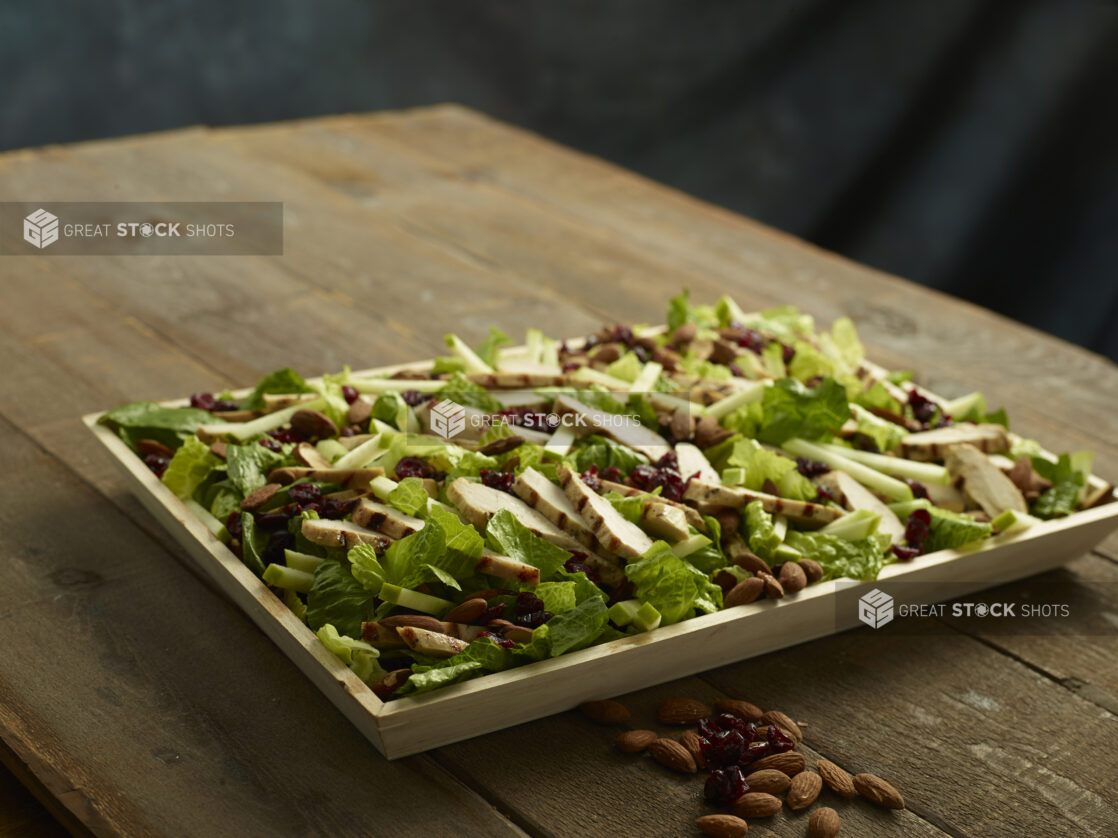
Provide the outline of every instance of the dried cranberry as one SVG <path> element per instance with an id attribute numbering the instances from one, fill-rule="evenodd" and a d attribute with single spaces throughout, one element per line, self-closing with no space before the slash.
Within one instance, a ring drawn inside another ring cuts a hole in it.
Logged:
<path id="1" fill-rule="evenodd" d="M 516 475 L 512 472 L 508 472 L 486 469 L 481 469 L 480 476 L 483 484 L 491 488 L 511 494 Z"/>
<path id="2" fill-rule="evenodd" d="M 294 485 L 289 490 L 289 496 L 292 501 L 301 505 L 305 505 L 317 503 L 322 500 L 322 493 L 320 487 L 307 483 Z"/>
<path id="3" fill-rule="evenodd" d="M 730 370 L 732 375 L 736 377 L 744 378 L 745 377 L 744 373 L 740 367 L 735 363 L 731 363 L 727 365 Z"/>
<path id="4" fill-rule="evenodd" d="M 282 446 L 278 441 L 266 435 L 259 440 L 259 444 L 274 452 L 282 452 Z"/>
<path id="5" fill-rule="evenodd" d="M 767 743 L 770 754 L 782 753 L 793 750 L 795 746 L 794 740 L 790 737 L 777 725 L 773 724 L 769 728 L 767 736 Z"/>
<path id="6" fill-rule="evenodd" d="M 748 745 L 744 754 L 741 759 L 741 764 L 746 765 L 750 764 L 770 754 L 769 745 L 767 741 L 754 741 Z"/>
<path id="7" fill-rule="evenodd" d="M 336 520 L 340 520 L 350 513 L 356 503 L 356 500 L 342 500 L 327 497 L 323 501 L 320 515 L 324 518 Z"/>
<path id="8" fill-rule="evenodd" d="M 263 513 L 256 514 L 254 518 L 256 524 L 259 528 L 267 530 L 274 530 L 286 527 L 289 516 L 278 510 L 273 512 Z"/>
<path id="9" fill-rule="evenodd" d="M 914 389 L 908 392 L 908 403 L 912 410 L 914 418 L 922 424 L 926 425 L 935 415 L 938 409 L 937 405 L 930 400 L 924 397 Z"/>
<path id="10" fill-rule="evenodd" d="M 814 388 L 818 386 L 823 380 L 822 376 L 817 375 L 807 379 L 804 382 L 805 387 L 810 388 Z"/>
<path id="11" fill-rule="evenodd" d="M 632 350 L 634 354 L 641 363 L 647 363 L 651 360 L 651 356 L 646 348 L 638 344 L 632 347 Z"/>
<path id="12" fill-rule="evenodd" d="M 588 469 L 581 474 L 581 478 L 586 485 L 595 492 L 601 492 L 601 481 L 599 477 L 599 472 L 597 464 L 591 464 Z"/>
<path id="13" fill-rule="evenodd" d="M 267 432 L 267 435 L 281 443 L 299 443 L 305 441 L 305 437 L 297 431 L 288 427 L 287 429 L 278 429 Z"/>
<path id="14" fill-rule="evenodd" d="M 740 324 L 734 324 L 734 335 L 733 339 L 738 345 L 755 353 L 760 354 L 769 341 L 758 331 L 741 327 Z"/>
<path id="15" fill-rule="evenodd" d="M 394 470 L 398 479 L 404 479 L 410 477 L 428 478 L 434 476 L 434 469 L 429 463 L 417 457 L 411 456 L 400 458 L 397 463 Z"/>
<path id="16" fill-rule="evenodd" d="M 903 481 L 909 486 L 913 493 L 914 497 L 919 498 L 928 498 L 928 492 L 926 486 L 918 481 L 908 478 Z"/>
<path id="17" fill-rule="evenodd" d="M 533 593 L 529 592 L 522 592 L 517 595 L 515 606 L 515 615 L 522 616 L 538 611 L 542 611 L 544 607 L 543 601 Z"/>
<path id="18" fill-rule="evenodd" d="M 401 396 L 405 403 L 411 407 L 415 407 L 421 404 L 426 400 L 426 396 L 417 390 L 412 389 L 403 391 Z"/>
<path id="19" fill-rule="evenodd" d="M 796 460 L 797 471 L 802 475 L 809 478 L 813 478 L 830 472 L 830 468 L 827 464 L 814 460 L 803 457 L 797 457 Z"/>
<path id="20" fill-rule="evenodd" d="M 479 617 L 478 622 L 482 624 L 486 624 L 497 619 L 504 619 L 507 608 L 507 605 L 499 604 L 490 607 Z"/>
<path id="21" fill-rule="evenodd" d="M 237 401 L 227 400 L 218 400 L 214 402 L 213 411 L 216 412 L 230 412 L 240 410 L 240 406 Z"/>
<path id="22" fill-rule="evenodd" d="M 584 573 L 592 582 L 597 583 L 600 581 L 600 577 L 596 570 L 577 558 L 570 558 L 564 565 L 564 569 L 570 573 Z"/>
<path id="23" fill-rule="evenodd" d="M 841 505 L 841 496 L 827 486 L 821 485 L 816 485 L 817 494 L 812 502 L 820 504 L 829 501 Z"/>
<path id="24" fill-rule="evenodd" d="M 612 482 L 621 482 L 625 477 L 618 467 L 610 465 L 600 472 L 600 479 Z"/>
<path id="25" fill-rule="evenodd" d="M 225 523 L 227 530 L 232 538 L 236 539 L 240 539 L 242 532 L 242 514 L 238 511 L 233 511 L 228 516 Z"/>
<path id="26" fill-rule="evenodd" d="M 632 331 L 629 327 L 618 324 L 613 327 L 609 334 L 609 342 L 618 342 L 630 346 L 633 344 L 634 338 Z"/>
<path id="27" fill-rule="evenodd" d="M 629 476 L 629 481 L 638 488 L 644 491 L 651 491 L 657 486 L 658 475 L 657 471 L 653 466 L 641 464 L 634 467 Z"/>
<path id="28" fill-rule="evenodd" d="M 514 648 L 516 644 L 510 639 L 491 632 L 483 632 L 478 635 L 479 639 L 483 637 L 488 638 L 502 648 Z"/>
<path id="29" fill-rule="evenodd" d="M 339 435 L 343 437 L 350 437 L 354 436 L 356 432 L 353 427 L 349 426 L 345 426 L 340 430 Z"/>
<path id="30" fill-rule="evenodd" d="M 194 393 L 190 399 L 190 407 L 209 411 L 213 411 L 216 398 L 212 393 Z"/>
<path id="31" fill-rule="evenodd" d="M 733 803 L 748 792 L 749 788 L 741 769 L 735 765 L 713 771 L 707 779 L 704 788 L 704 797 L 709 802 L 720 805 L 727 806 Z"/>
<path id="32" fill-rule="evenodd" d="M 926 509 L 915 509 L 908 517 L 905 528 L 905 538 L 907 546 L 922 551 L 924 543 L 930 533 L 931 523 L 931 513 Z"/>
<path id="33" fill-rule="evenodd" d="M 893 544 L 891 550 L 896 557 L 902 561 L 909 561 L 920 555 L 920 549 Z"/>
<path id="34" fill-rule="evenodd" d="M 294 535 L 286 530 L 273 532 L 270 536 L 262 557 L 266 563 L 279 564 L 285 564 L 285 559 L 284 551 L 293 548 L 295 544 L 295 540 Z"/>
<path id="35" fill-rule="evenodd" d="M 796 353 L 794 347 L 787 345 L 782 345 L 782 356 L 785 364 L 789 364 L 794 358 Z"/>
<path id="36" fill-rule="evenodd" d="M 635 587 L 632 582 L 627 580 L 617 584 L 617 585 L 607 591 L 608 595 L 608 604 L 612 606 L 615 603 L 633 598 L 635 591 Z M 604 590 L 606 585 L 600 585 Z"/>
<path id="37" fill-rule="evenodd" d="M 561 367 L 561 371 L 565 373 L 574 371 L 579 369 L 583 366 L 581 362 L 573 361 L 565 361 Z"/>
<path id="38" fill-rule="evenodd" d="M 700 749 L 703 757 L 709 767 L 718 768 L 739 764 L 744 755 L 749 744 L 738 730 L 718 730 L 709 737 L 700 739 Z"/>
<path id="39" fill-rule="evenodd" d="M 522 617 L 516 617 L 516 624 L 530 629 L 534 629 L 544 624 L 554 616 L 552 612 L 546 610 L 536 611 Z"/>
<path id="40" fill-rule="evenodd" d="M 856 449 L 872 453 L 880 453 L 880 449 L 875 439 L 867 434 L 860 432 L 856 432 L 850 436 L 850 441 Z"/>
<path id="41" fill-rule="evenodd" d="M 353 404 L 359 397 L 359 391 L 355 388 L 349 385 L 342 385 L 341 390 L 342 396 L 348 404 Z"/>
<path id="42" fill-rule="evenodd" d="M 156 476 L 161 478 L 169 465 L 170 458 L 162 455 L 152 453 L 144 456 L 143 461 L 145 464 Z"/>

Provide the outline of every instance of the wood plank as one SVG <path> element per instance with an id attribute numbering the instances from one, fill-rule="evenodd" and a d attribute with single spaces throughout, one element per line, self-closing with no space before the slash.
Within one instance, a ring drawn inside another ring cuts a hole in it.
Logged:
<path id="1" fill-rule="evenodd" d="M 611 744 L 622 728 L 606 728 L 591 724 L 576 710 L 436 751 L 436 759 L 452 773 L 491 790 L 499 807 L 515 810 L 514 819 L 531 835 L 579 838 L 589 835 L 679 836 L 692 834 L 694 818 L 724 810 L 705 805 L 701 796 L 706 773 L 694 775 L 673 774 L 645 755 L 619 754 Z M 843 822 L 842 834 L 942 838 L 946 834 L 911 811 L 893 812 L 878 809 L 861 800 L 846 801 L 826 791 L 819 803 L 837 809 Z M 659 725 L 654 710 L 664 698 L 692 697 L 710 704 L 727 695 L 699 678 L 686 678 L 618 698 L 632 711 L 629 729 L 651 729 L 674 739 L 687 728 Z M 806 815 L 785 809 L 774 818 L 751 822 L 750 835 L 801 836 L 806 833 Z M 773 704 L 765 709 L 795 709 L 796 691 L 790 690 L 780 697 L 791 704 Z M 811 767 L 819 753 L 811 745 L 801 749 Z M 547 788 L 545 794 L 524 794 L 524 789 Z M 814 719 L 804 714 L 793 716 L 807 721 L 815 728 Z M 516 760 L 507 758 L 508 753 L 524 755 Z M 905 792 L 905 784 L 897 774 L 898 786 Z"/>
<path id="2" fill-rule="evenodd" d="M 50 650 L 49 654 L 4 655 L 0 661 L 0 739 L 37 774 L 70 784 L 53 788 L 73 814 L 100 834 L 323 834 L 414 834 L 415 828 L 449 829 L 475 835 L 516 834 L 503 818 L 424 757 L 388 765 L 238 611 L 193 580 L 161 548 L 5 420 L 0 420 L 11 477 L 0 488 L 0 526 L 7 560 L 0 568 L 0 616 L 10 648 Z M 221 685 L 221 701 L 214 701 L 215 685 Z"/>
<path id="3" fill-rule="evenodd" d="M 1041 825 L 1050 835 L 1113 835 L 1118 828 L 1118 790 L 1111 781 L 1118 771 L 1118 727 L 1110 714 L 969 637 L 947 634 L 927 620 L 925 634 L 912 620 L 904 631 L 860 629 L 704 675 L 704 679 L 723 691 L 764 706 L 785 705 L 785 713 L 813 722 L 806 734 L 808 743 L 852 771 L 868 771 L 896 781 L 911 809 L 954 836 L 1013 836 Z"/>
<path id="4" fill-rule="evenodd" d="M 17 778 L 5 765 L 0 764 L 0 838 L 64 838 L 69 834 L 40 800 L 33 796 L 24 783 L 35 778 L 31 774 Z M 72 827 L 76 835 L 83 828 L 80 822 L 73 818 Z M 49 804 L 57 807 L 57 802 L 53 796 L 44 792 Z M 1 764 L 4 756 L 0 754 Z"/>

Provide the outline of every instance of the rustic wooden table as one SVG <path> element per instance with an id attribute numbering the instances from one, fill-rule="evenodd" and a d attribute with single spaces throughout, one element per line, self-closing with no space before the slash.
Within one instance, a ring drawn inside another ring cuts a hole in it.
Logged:
<path id="1" fill-rule="evenodd" d="M 688 836 L 700 807 L 698 783 L 611 751 L 612 734 L 571 712 L 390 764 L 379 756 L 258 630 L 215 590 L 124 489 L 111 462 L 79 424 L 79 415 L 135 399 L 157 399 L 248 383 L 277 366 L 292 364 L 308 374 L 430 357 L 448 329 L 476 341 L 491 322 L 517 334 L 529 323 L 559 335 L 587 333 L 608 320 L 659 321 L 668 296 L 684 285 L 703 300 L 728 290 L 746 307 L 793 301 L 823 320 L 850 314 L 877 360 L 894 367 L 916 367 L 927 385 L 952 397 L 977 387 L 1010 411 L 1016 429 L 1060 449 L 1094 449 L 1098 474 L 1118 478 L 1118 370 L 1098 357 L 969 305 L 854 264 L 608 165 L 454 106 L 218 131 L 204 129 L 0 155 L 2 194 L 43 200 L 280 200 L 286 205 L 286 254 L 280 257 L 4 257 L 0 270 L 0 450 L 7 474 L 0 484 L 0 631 L 0 758 L 68 830 L 99 835 Z M 1061 635 L 981 634 L 938 620 L 919 621 L 905 633 L 852 631 L 629 696 L 639 721 L 666 695 L 738 696 L 810 721 L 806 745 L 852 770 L 871 770 L 898 781 L 911 807 L 901 815 L 836 803 L 851 836 L 1118 836 L 1118 539 L 1058 570 L 1005 588 L 1006 597 L 1069 602 L 1076 615 Z M 11 779 L 0 778 L 0 836 L 58 834 L 58 828 Z M 805 817 L 780 816 L 749 834 L 805 835 Z"/>

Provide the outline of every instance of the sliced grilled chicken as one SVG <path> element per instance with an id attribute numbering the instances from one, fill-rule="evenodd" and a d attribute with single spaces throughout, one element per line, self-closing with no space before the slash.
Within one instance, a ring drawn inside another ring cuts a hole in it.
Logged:
<path id="1" fill-rule="evenodd" d="M 463 478 L 457 478 L 446 487 L 448 499 L 457 507 L 467 522 L 484 532 L 490 518 L 502 509 L 508 509 L 532 532 L 564 549 L 584 551 L 581 544 L 519 498 L 509 494 Z"/>
<path id="2" fill-rule="evenodd" d="M 559 479 L 564 491 L 574 506 L 590 525 L 597 540 L 608 551 L 627 558 L 638 558 L 652 546 L 652 540 L 638 527 L 626 519 L 613 508 L 612 504 L 587 486 L 578 475 L 565 465 L 558 469 Z"/>
<path id="3" fill-rule="evenodd" d="M 848 510 L 866 510 L 881 515 L 878 531 L 888 534 L 899 543 L 904 543 L 905 526 L 893 511 L 875 495 L 848 474 L 839 470 L 833 470 L 815 479 L 816 483 L 833 491 Z"/>
<path id="4" fill-rule="evenodd" d="M 568 395 L 563 395 L 556 399 L 555 410 L 561 414 L 574 414 L 581 417 L 586 424 L 587 429 L 595 431 L 644 455 L 654 462 L 672 449 L 662 436 L 631 419 L 590 407 Z"/>
<path id="5" fill-rule="evenodd" d="M 706 525 L 700 513 L 690 506 L 670 500 L 658 495 L 652 495 L 640 489 L 611 481 L 601 480 L 602 491 L 613 491 L 627 497 L 646 495 L 650 504 L 659 504 L 672 507 L 680 511 L 685 517 L 688 524 L 702 531 L 706 532 Z"/>
<path id="6" fill-rule="evenodd" d="M 351 516 L 354 523 L 383 533 L 394 539 L 399 539 L 423 529 L 424 521 L 387 505 L 365 498 L 357 505 Z"/>
<path id="7" fill-rule="evenodd" d="M 316 470 L 331 469 L 331 462 L 324 457 L 317 449 L 314 445 L 308 442 L 302 442 L 297 445 L 293 453 L 294 457 L 305 466 Z"/>
<path id="8" fill-rule="evenodd" d="M 679 465 L 679 471 L 685 480 L 693 476 L 708 483 L 721 484 L 721 479 L 718 473 L 711 465 L 701 450 L 694 444 L 682 442 L 677 444 L 675 450 Z"/>
<path id="9" fill-rule="evenodd" d="M 361 639 L 380 649 L 398 648 L 405 645 L 395 628 L 384 626 L 377 622 L 363 622 Z"/>
<path id="10" fill-rule="evenodd" d="M 384 475 L 384 470 L 378 467 L 354 469 L 295 467 L 274 469 L 269 475 L 269 481 L 286 485 L 300 479 L 308 478 L 312 480 L 339 484 L 347 488 L 363 492 L 368 491 L 372 480 Z"/>
<path id="11" fill-rule="evenodd" d="M 961 423 L 956 425 L 910 434 L 901 441 L 902 456 L 915 460 L 928 461 L 944 459 L 950 450 L 961 445 L 969 445 L 984 453 L 991 454 L 1002 453 L 1009 450 L 1009 438 L 1005 428 L 997 424 L 981 424 Z"/>
<path id="12" fill-rule="evenodd" d="M 298 404 L 317 399 L 322 397 L 317 393 L 304 393 L 300 394 L 263 394 L 264 406 L 263 413 L 271 413 Z"/>
<path id="13" fill-rule="evenodd" d="M 323 546 L 348 549 L 361 544 L 370 544 L 379 554 L 387 548 L 392 540 L 384 535 L 365 528 L 351 522 L 326 519 L 307 519 L 302 522 L 301 529 L 303 535 L 312 542 Z"/>
<path id="14" fill-rule="evenodd" d="M 537 585 L 540 581 L 540 573 L 538 569 L 532 566 L 494 552 L 484 548 L 476 567 L 476 572 L 531 585 Z"/>
<path id="15" fill-rule="evenodd" d="M 688 538 L 690 534 L 687 518 L 681 509 L 664 503 L 656 503 L 654 497 L 650 495 L 648 501 L 642 503 L 642 520 L 649 531 L 658 536 L 670 542 L 677 542 Z"/>
<path id="16" fill-rule="evenodd" d="M 396 630 L 400 637 L 408 647 L 415 651 L 435 657 L 445 658 L 450 657 L 464 650 L 469 645 L 465 641 L 440 633 L 418 628 L 413 626 L 403 626 Z"/>
<path id="17" fill-rule="evenodd" d="M 593 548 L 595 539 L 589 525 L 578 512 L 562 489 L 548 479 L 544 475 L 529 467 L 520 474 L 513 486 L 514 493 L 554 524 L 584 546 Z"/>
<path id="18" fill-rule="evenodd" d="M 475 639 L 487 630 L 486 627 L 452 622 L 441 621 L 436 618 L 413 615 L 403 615 L 402 622 L 390 625 L 396 618 L 388 618 L 378 622 L 362 622 L 362 639 L 383 649 L 383 643 L 393 643 L 403 645 L 398 633 L 399 628 L 410 626 L 438 633 L 469 642 Z"/>
<path id="19" fill-rule="evenodd" d="M 967 498 L 959 489 L 952 485 L 947 485 L 928 483 L 925 486 L 928 498 L 935 506 L 940 506 L 950 511 L 959 512 L 965 511 L 968 505 Z"/>
<path id="20" fill-rule="evenodd" d="M 947 452 L 946 461 L 948 472 L 967 497 L 992 518 L 1008 509 L 1028 513 L 1028 506 L 1022 493 L 1007 475 L 996 466 L 977 448 L 970 444 L 958 443 Z"/>
<path id="21" fill-rule="evenodd" d="M 753 500 L 761 500 L 765 510 L 773 514 L 784 515 L 790 520 L 805 526 L 814 527 L 822 526 L 841 517 L 844 513 L 840 510 L 809 502 L 786 499 L 762 492 L 736 487 L 709 484 L 698 480 L 691 480 L 684 497 L 698 504 L 701 510 L 703 506 L 741 508 Z"/>

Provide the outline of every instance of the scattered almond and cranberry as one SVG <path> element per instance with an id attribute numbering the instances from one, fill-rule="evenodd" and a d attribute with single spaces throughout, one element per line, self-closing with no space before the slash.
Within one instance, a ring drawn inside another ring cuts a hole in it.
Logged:
<path id="1" fill-rule="evenodd" d="M 673 698 L 660 703 L 655 717 L 661 725 L 696 725 L 675 739 L 663 737 L 649 729 L 626 730 L 613 741 L 616 749 L 626 754 L 647 751 L 653 759 L 669 769 L 684 774 L 707 773 L 703 794 L 707 803 L 733 812 L 702 815 L 694 821 L 701 832 L 718 838 L 740 838 L 748 833 L 748 819 L 772 818 L 785 807 L 796 812 L 811 809 L 807 821 L 808 838 L 832 838 L 840 832 L 840 817 L 832 807 L 814 806 L 826 790 L 841 798 L 860 796 L 877 806 L 889 809 L 905 809 L 904 797 L 892 784 L 874 774 L 864 773 L 853 775 L 834 762 L 820 757 L 811 770 L 804 755 L 798 752 L 805 724 L 778 710 L 763 711 L 749 702 L 735 699 L 720 699 L 713 710 L 703 702 L 688 698 Z M 585 716 L 597 724 L 623 725 L 632 715 L 625 706 L 613 700 L 588 702 L 580 706 Z"/>

